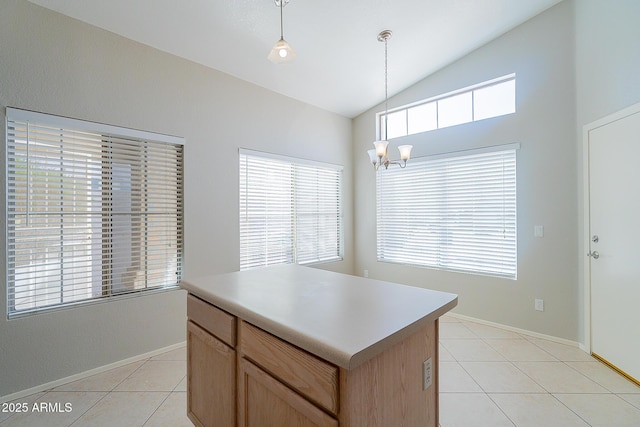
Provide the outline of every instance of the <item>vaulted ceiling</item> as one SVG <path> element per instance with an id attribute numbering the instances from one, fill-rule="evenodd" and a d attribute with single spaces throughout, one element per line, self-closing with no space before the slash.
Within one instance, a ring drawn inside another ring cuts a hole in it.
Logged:
<path id="1" fill-rule="evenodd" d="M 297 57 L 293 63 L 274 64 L 267 60 L 268 53 L 280 36 L 280 9 L 270 0 L 29 0 L 34 3 L 158 49 L 212 68 L 293 98 L 348 117 L 354 117 L 382 101 L 384 97 L 384 45 L 376 40 L 380 30 L 389 29 L 394 33 L 388 43 L 389 57 L 389 95 L 397 93 L 552 6 L 561 0 L 344 0 L 340 1 L 292 0 L 284 7 L 284 36 L 296 51 Z"/>

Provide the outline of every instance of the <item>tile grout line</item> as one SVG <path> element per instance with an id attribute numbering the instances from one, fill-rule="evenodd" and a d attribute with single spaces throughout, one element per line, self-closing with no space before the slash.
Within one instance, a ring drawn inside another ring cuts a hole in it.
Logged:
<path id="1" fill-rule="evenodd" d="M 556 395 L 552 394 L 550 395 L 563 406 L 573 413 L 580 419 L 585 422 L 588 426 L 593 427 L 592 425 L 575 411 L 559 399 L 558 399 Z M 556 393 L 559 394 L 563 394 L 561 393 Z"/>
<path id="2" fill-rule="evenodd" d="M 153 416 L 167 400 L 171 395 L 172 392 L 169 392 L 167 395 L 158 406 L 147 418 L 141 425 L 141 427 L 144 427 L 149 421 Z"/>
<path id="3" fill-rule="evenodd" d="M 92 409 L 100 402 L 106 398 L 110 393 L 111 392 L 105 392 L 105 394 L 92 405 L 90 406 L 72 422 L 69 426 L 70 427 L 77 423 L 80 419 L 83 416 Z M 83 394 L 87 392 L 82 392 Z"/>

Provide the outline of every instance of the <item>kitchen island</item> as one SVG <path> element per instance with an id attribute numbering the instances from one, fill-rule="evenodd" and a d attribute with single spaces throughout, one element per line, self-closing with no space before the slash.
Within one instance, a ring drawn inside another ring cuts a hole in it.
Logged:
<path id="1" fill-rule="evenodd" d="M 281 265 L 266 268 L 184 280 L 180 284 L 187 292 L 187 394 L 189 418 L 198 426 L 438 426 L 438 318 L 457 305 L 457 295 L 293 265 Z"/>

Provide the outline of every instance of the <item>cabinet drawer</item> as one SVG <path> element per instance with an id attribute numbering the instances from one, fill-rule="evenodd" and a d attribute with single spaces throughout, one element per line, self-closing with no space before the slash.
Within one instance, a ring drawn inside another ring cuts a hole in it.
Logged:
<path id="1" fill-rule="evenodd" d="M 237 342 L 236 335 L 236 317 L 196 297 L 190 294 L 187 297 L 187 313 L 189 320 L 197 324 L 230 346 L 235 347 Z"/>
<path id="2" fill-rule="evenodd" d="M 298 392 L 334 414 L 338 413 L 338 368 L 317 357 L 306 352 L 248 323 L 241 321 L 240 326 L 240 348 L 243 355 Z"/>

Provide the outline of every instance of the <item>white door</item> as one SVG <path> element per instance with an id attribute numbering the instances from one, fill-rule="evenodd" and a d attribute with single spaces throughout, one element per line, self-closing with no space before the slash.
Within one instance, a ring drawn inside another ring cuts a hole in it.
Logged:
<path id="1" fill-rule="evenodd" d="M 640 108 L 634 108 L 614 117 L 612 121 L 590 130 L 588 134 L 589 202 L 590 277 L 591 323 L 591 349 L 593 353 L 636 380 L 640 380 Z"/>

